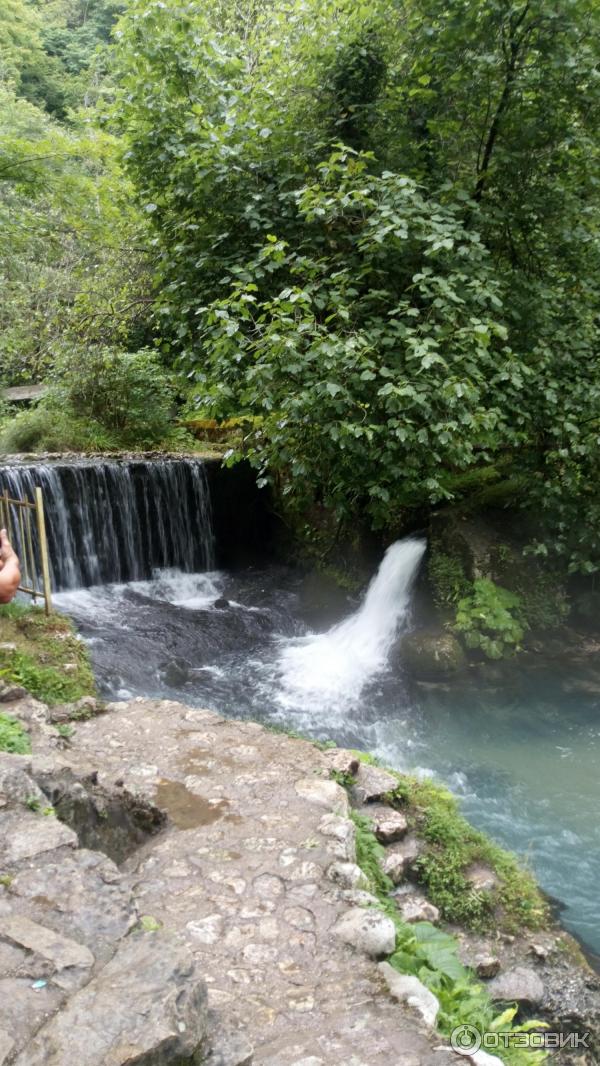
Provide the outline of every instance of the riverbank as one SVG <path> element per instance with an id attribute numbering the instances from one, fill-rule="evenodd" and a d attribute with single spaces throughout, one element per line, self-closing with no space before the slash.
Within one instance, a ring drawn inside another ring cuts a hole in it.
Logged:
<path id="1" fill-rule="evenodd" d="M 351 752 L 329 748 L 170 701 L 135 700 L 109 705 L 105 713 L 77 723 L 70 737 L 57 735 L 44 704 L 24 698 L 8 706 L 31 736 L 32 756 L 1 756 L 5 820 L 0 938 L 12 961 L 2 1023 L 16 1045 L 3 1061 L 24 1066 L 62 1066 L 72 1062 L 75 1039 L 78 1066 L 106 1063 L 111 1039 L 128 1048 L 125 1062 L 143 1051 L 145 1064 L 197 1061 L 218 1065 L 288 1066 L 307 1061 L 333 1066 L 353 1059 L 375 1066 L 399 1059 L 414 1066 L 441 1066 L 460 1061 L 445 1042 L 456 1025 L 469 1022 L 490 1027 L 506 1002 L 518 1001 L 522 1018 L 544 1019 L 563 1033 L 598 1028 L 600 987 L 573 944 L 552 922 L 530 879 L 496 848 L 492 864 L 484 841 L 463 825 L 446 793 L 376 766 Z M 464 853 L 463 888 L 473 901 L 488 893 L 490 925 L 477 916 L 478 931 L 445 921 L 434 870 L 450 872 L 455 849 L 477 844 L 484 851 Z M 157 1022 L 140 1035 L 135 1017 L 138 998 L 148 1005 Z M 502 910 L 502 893 L 519 876 L 518 911 Z M 75 1020 L 82 1009 L 88 1010 L 95 1043 L 78 1034 Z M 159 1058 L 156 1029 L 171 1032 L 172 1057 Z M 117 1003 L 109 988 L 126 978 L 131 983 L 125 1001 Z M 56 935 L 45 955 L 39 927 Z M 41 905 L 36 885 L 44 881 L 46 902 Z M 35 923 L 37 946 L 25 935 Z M 152 957 L 152 975 L 143 972 Z"/>
<path id="2" fill-rule="evenodd" d="M 55 612 L 47 616 L 42 608 L 14 602 L 0 607 L 0 703 L 16 692 L 27 692 L 50 705 L 96 696 L 96 684 L 92 671 L 86 646 L 77 635 L 70 620 Z"/>

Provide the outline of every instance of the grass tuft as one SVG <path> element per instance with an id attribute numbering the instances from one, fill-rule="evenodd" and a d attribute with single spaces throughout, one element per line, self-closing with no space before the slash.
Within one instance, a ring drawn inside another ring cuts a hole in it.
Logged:
<path id="1" fill-rule="evenodd" d="M 41 608 L 12 603 L 0 607 L 0 643 L 8 646 L 0 649 L 0 673 L 5 681 L 23 686 L 36 698 L 50 705 L 65 702 L 73 702 L 87 695 L 95 695 L 95 682 L 84 643 L 76 638 L 69 620 L 57 614 L 46 616 Z"/>

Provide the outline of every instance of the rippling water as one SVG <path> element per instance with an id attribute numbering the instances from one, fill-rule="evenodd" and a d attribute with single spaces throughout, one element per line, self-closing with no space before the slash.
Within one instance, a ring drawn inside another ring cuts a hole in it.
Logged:
<path id="1" fill-rule="evenodd" d="M 239 717 L 251 717 L 375 752 L 394 767 L 435 774 L 460 795 L 466 817 L 501 842 L 527 858 L 544 888 L 566 906 L 561 920 L 596 952 L 600 952 L 600 823 L 600 698 L 570 693 L 568 680 L 557 673 L 527 673 L 516 664 L 509 684 L 495 689 L 475 681 L 448 688 L 408 685 L 391 645 L 397 628 L 408 623 L 410 578 L 403 584 L 397 567 L 388 572 L 379 592 L 390 592 L 399 612 L 388 628 L 384 624 L 375 645 L 368 645 L 368 634 L 379 621 L 363 613 L 361 627 L 359 605 L 348 601 L 338 606 L 338 626 L 332 630 L 328 593 L 283 567 L 237 573 L 184 574 L 173 570 L 157 572 L 153 580 L 66 592 L 56 597 L 58 607 L 72 616 L 86 640 L 104 693 L 114 698 L 140 694 L 173 698 Z M 348 686 L 348 671 L 340 679 L 340 648 L 354 677 Z M 412 563 L 418 564 L 419 542 L 412 542 Z"/>

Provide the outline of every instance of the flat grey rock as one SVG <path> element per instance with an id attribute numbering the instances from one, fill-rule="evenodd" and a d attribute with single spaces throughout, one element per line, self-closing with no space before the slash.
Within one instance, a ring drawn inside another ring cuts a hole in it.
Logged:
<path id="1" fill-rule="evenodd" d="M 341 815 L 347 815 L 349 811 L 349 805 L 347 793 L 337 782 L 316 777 L 297 780 L 294 787 L 297 794 L 308 802 L 322 808 Z"/>
<path id="2" fill-rule="evenodd" d="M 17 976 L 1 976 L 0 981 L 0 1029 L 7 1034 L 14 1043 L 9 1060 L 12 1066 L 12 1056 L 26 1046 L 28 1041 L 53 1013 L 61 1007 L 65 999 L 65 991 L 52 982 L 49 971 L 51 968 L 48 964 L 40 965 L 39 956 L 28 956 L 31 969 L 27 975 Z M 36 980 L 44 982 L 40 987 L 34 989 L 32 985 Z M 26 1055 L 23 1060 L 23 1066 L 28 1062 Z M 65 1066 L 71 1066 L 70 1061 L 66 1060 Z"/>
<path id="3" fill-rule="evenodd" d="M 4 1066 L 14 1047 L 14 1042 L 10 1035 L 3 1030 L 0 1030 L 0 1066 Z"/>
<path id="4" fill-rule="evenodd" d="M 43 924 L 47 923 L 58 932 L 75 938 L 85 944 L 100 961 L 106 961 L 112 953 L 114 943 L 127 934 L 138 919 L 129 888 L 114 863 L 104 855 L 84 849 L 66 851 L 60 862 L 46 861 L 22 868 L 13 878 L 10 887 L 11 904 L 14 909 Z"/>
<path id="5" fill-rule="evenodd" d="M 35 813 L 23 808 L 23 810 L 10 810 L 5 814 L 0 815 L 0 866 L 11 867 L 27 859 L 31 859 L 62 847 L 75 848 L 78 842 L 75 832 L 52 816 L 45 816 L 41 812 Z"/>
<path id="6" fill-rule="evenodd" d="M 401 839 L 406 835 L 408 828 L 408 823 L 406 817 L 400 812 L 390 809 L 388 810 L 384 809 L 375 816 L 372 820 L 374 833 L 378 841 L 385 845 L 393 843 Z"/>
<path id="7" fill-rule="evenodd" d="M 13 914 L 0 916 L 0 937 L 35 953 L 50 962 L 54 969 L 59 972 L 67 968 L 91 968 L 94 963 L 94 957 L 86 947 L 20 915 Z"/>
<path id="8" fill-rule="evenodd" d="M 207 1030 L 207 999 L 205 983 L 187 949 L 157 933 L 128 937 L 118 949 L 114 957 L 88 985 L 73 995 L 62 1011 L 47 1022 L 15 1061 L 15 1066 L 133 1066 L 179 1066 L 193 1055 L 205 1039 Z"/>

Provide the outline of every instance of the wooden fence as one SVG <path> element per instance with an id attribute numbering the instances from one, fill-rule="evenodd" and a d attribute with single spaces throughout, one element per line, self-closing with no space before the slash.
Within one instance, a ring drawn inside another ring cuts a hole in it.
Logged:
<path id="1" fill-rule="evenodd" d="M 42 489 L 36 486 L 35 493 L 35 501 L 16 499 L 10 497 L 7 491 L 0 495 L 0 528 L 5 528 L 13 546 L 20 559 L 22 583 L 18 590 L 31 596 L 34 603 L 38 599 L 43 599 L 46 614 L 50 613 L 52 608 L 51 583 Z"/>

